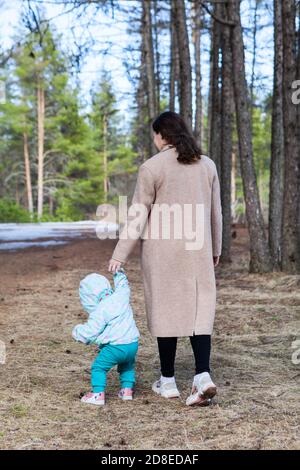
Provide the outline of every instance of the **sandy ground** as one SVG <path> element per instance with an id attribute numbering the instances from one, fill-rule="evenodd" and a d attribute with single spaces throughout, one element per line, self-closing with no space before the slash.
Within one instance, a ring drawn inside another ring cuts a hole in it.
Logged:
<path id="1" fill-rule="evenodd" d="M 159 364 L 155 341 L 146 330 L 142 280 L 137 252 L 126 268 L 132 289 L 132 302 L 141 336 L 137 365 L 136 399 L 132 403 L 121 402 L 117 397 L 118 379 L 115 369 L 109 373 L 106 406 L 100 408 L 80 404 L 80 393 L 89 390 L 90 366 L 97 349 L 75 343 L 71 336 L 72 326 L 85 319 L 78 297 L 78 285 L 81 278 L 92 270 L 105 273 L 115 241 L 90 240 L 75 242 L 67 246 L 1 254 L 0 299 L 0 340 L 5 341 L 7 352 L 6 364 L 0 366 L 0 449 L 7 449 L 275 449 L 299 449 L 299 390 L 300 366 L 292 363 L 292 342 L 300 338 L 300 277 L 279 274 L 251 275 L 247 273 L 247 240 L 244 232 L 240 230 L 234 242 L 234 259 L 231 265 L 217 267 L 218 303 L 213 341 L 212 362 L 213 377 L 218 386 L 218 395 L 212 406 L 205 408 L 189 408 L 184 405 L 190 389 L 194 365 L 189 341 L 185 337 L 179 340 L 176 367 L 177 382 L 182 394 L 181 400 L 167 400 L 153 395 L 150 384 L 159 376 Z"/>

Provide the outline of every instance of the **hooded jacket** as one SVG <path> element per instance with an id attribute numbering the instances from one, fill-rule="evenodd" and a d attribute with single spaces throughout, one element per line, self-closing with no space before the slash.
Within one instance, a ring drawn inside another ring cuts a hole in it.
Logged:
<path id="1" fill-rule="evenodd" d="M 106 344 L 128 344 L 137 341 L 140 335 L 135 323 L 132 310 L 130 303 L 130 289 L 126 275 L 123 269 L 114 274 L 114 285 L 115 289 L 113 290 L 107 278 L 96 273 L 89 274 L 80 282 L 79 293 L 80 298 L 83 308 L 89 315 L 87 323 L 76 325 L 71 333 L 74 339 L 85 344 L 95 344 L 99 346 Z"/>

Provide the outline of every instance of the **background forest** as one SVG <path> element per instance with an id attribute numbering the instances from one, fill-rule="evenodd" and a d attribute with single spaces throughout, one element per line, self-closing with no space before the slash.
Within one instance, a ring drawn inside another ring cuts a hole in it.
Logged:
<path id="1" fill-rule="evenodd" d="M 1 103 L 0 108 L 0 218 L 1 222 L 63 221 L 95 218 L 96 207 L 105 201 L 115 203 L 119 194 L 131 196 L 138 164 L 158 152 L 151 140 L 151 122 L 156 115 L 165 110 L 175 110 L 183 115 L 205 153 L 216 162 L 220 174 L 224 223 L 222 261 L 229 261 L 232 235 L 232 223 L 246 223 L 250 237 L 250 269 L 258 272 L 279 269 L 298 273 L 300 269 L 299 228 L 299 182 L 300 130 L 299 107 L 292 98 L 300 73 L 300 2 L 296 0 L 253 0 L 211 1 L 189 0 L 51 0 L 29 0 L 15 3 L 20 10 L 19 23 L 15 25 L 12 47 L 1 46 L 0 54 Z M 120 81 L 114 80 L 114 73 L 104 66 L 99 71 L 97 79 L 87 92 L 79 75 L 87 56 L 114 55 L 113 44 L 118 43 L 125 76 L 131 87 L 126 93 L 126 105 L 120 110 L 119 95 Z M 128 39 L 125 44 L 116 34 L 108 35 L 100 42 L 91 34 L 75 36 L 72 50 L 65 45 L 64 32 L 56 24 L 56 18 L 65 16 L 70 19 L 70 31 L 75 23 L 87 31 L 98 24 L 100 29 L 103 15 L 109 19 L 112 29 L 122 24 Z M 60 6 L 59 16 L 49 14 L 49 4 Z"/>

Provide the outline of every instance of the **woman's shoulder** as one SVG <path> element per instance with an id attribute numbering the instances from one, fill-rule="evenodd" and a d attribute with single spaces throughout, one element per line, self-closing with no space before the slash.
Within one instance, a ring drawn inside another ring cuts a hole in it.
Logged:
<path id="1" fill-rule="evenodd" d="M 174 164 L 174 158 L 168 158 L 167 152 L 163 153 L 164 152 L 159 152 L 142 163 L 138 171 L 154 176 L 159 176 L 164 167 L 168 167 L 169 164 Z M 210 174 L 214 174 L 216 170 L 216 164 L 211 158 L 204 154 L 201 154 L 201 159 L 194 164 L 199 165 L 204 165 L 207 169 Z"/>
<path id="2" fill-rule="evenodd" d="M 200 161 L 201 161 L 207 165 L 213 167 L 211 168 L 215 168 L 216 167 L 215 163 L 209 156 L 205 154 L 201 154 L 201 158 Z"/>
<path id="3" fill-rule="evenodd" d="M 139 170 L 141 172 L 148 172 L 152 174 L 155 174 L 157 170 L 161 165 L 163 163 L 162 161 L 161 152 L 158 152 L 158 153 L 152 156 L 145 161 L 140 165 Z"/>
<path id="4" fill-rule="evenodd" d="M 217 169 L 216 170 L 216 165 L 214 161 L 208 156 L 204 154 L 201 154 L 201 159 L 198 161 L 201 162 L 211 173 L 215 173 Z"/>
<path id="5" fill-rule="evenodd" d="M 158 152 L 147 159 L 141 166 L 146 168 L 154 173 L 158 171 L 173 160 L 174 154 L 176 157 L 177 153 L 176 149 L 172 147 L 166 150 L 163 150 Z"/>

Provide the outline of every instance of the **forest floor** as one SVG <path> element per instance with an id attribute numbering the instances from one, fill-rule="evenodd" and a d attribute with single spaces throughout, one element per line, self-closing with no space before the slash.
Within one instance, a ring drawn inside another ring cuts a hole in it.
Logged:
<path id="1" fill-rule="evenodd" d="M 78 285 L 81 278 L 93 270 L 107 274 L 107 266 L 115 241 L 93 239 L 74 242 L 63 247 L 32 249 L 21 252 L 1 254 L 0 297 L 0 340 L 5 341 L 7 353 L 6 364 L 0 364 L 0 449 L 235 449 L 300 449 L 299 420 L 299 392 L 300 366 L 292 363 L 293 342 L 300 338 L 300 277 L 274 273 L 266 275 L 248 274 L 248 242 L 245 230 L 239 229 L 233 243 L 233 262 L 229 265 L 216 267 L 218 300 L 212 351 L 212 375 L 218 387 L 218 395 L 211 406 L 204 408 L 188 408 L 184 402 L 190 390 L 194 369 L 192 354 L 188 338 L 179 339 L 176 364 L 176 380 L 182 394 L 180 399 L 166 400 L 155 395 L 151 390 L 151 384 L 160 374 L 156 343 L 147 331 L 139 260 L 136 252 L 125 268 L 132 288 L 132 302 L 141 336 L 137 364 L 136 396 L 134 402 L 122 402 L 117 398 L 118 378 L 115 369 L 109 373 L 106 407 L 95 407 L 81 404 L 79 398 L 81 393 L 90 389 L 90 366 L 96 352 L 95 348 L 75 343 L 71 336 L 71 327 L 85 319 L 78 297 Z"/>

